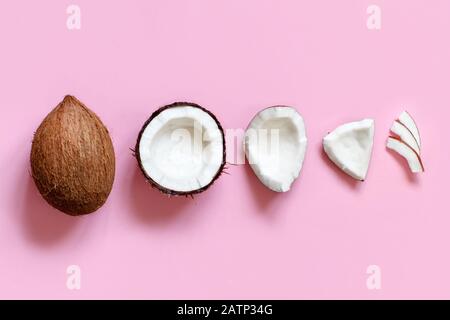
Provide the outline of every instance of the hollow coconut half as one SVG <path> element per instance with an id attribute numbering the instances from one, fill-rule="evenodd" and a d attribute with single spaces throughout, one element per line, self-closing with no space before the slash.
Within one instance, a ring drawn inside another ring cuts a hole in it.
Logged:
<path id="1" fill-rule="evenodd" d="M 362 181 L 365 180 L 368 170 L 373 147 L 374 131 L 374 120 L 370 119 L 365 119 L 360 121 L 352 122 L 344 124 L 338 127 L 323 138 L 323 147 L 325 152 L 333 163 L 346 173 L 355 179 Z"/>
<path id="2" fill-rule="evenodd" d="M 165 194 L 191 196 L 207 190 L 223 172 L 226 158 L 226 149 L 223 129 L 220 123 L 212 113 L 199 105 L 187 102 L 178 102 L 162 107 L 153 113 L 143 126 L 138 137 L 135 149 L 135 153 L 140 169 L 150 184 Z"/>
<path id="3" fill-rule="evenodd" d="M 302 117 L 294 108 L 286 106 L 273 106 L 265 109 L 259 112 L 251 121 L 246 131 L 244 141 L 244 146 L 247 159 L 252 169 L 261 182 L 270 189 L 276 192 L 285 192 L 290 190 L 292 183 L 297 179 L 302 168 L 307 146 L 307 140 L 304 122 Z"/>

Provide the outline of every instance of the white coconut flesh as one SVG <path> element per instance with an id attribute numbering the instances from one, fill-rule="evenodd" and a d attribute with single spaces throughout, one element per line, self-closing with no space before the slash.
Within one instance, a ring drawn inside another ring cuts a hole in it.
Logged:
<path id="1" fill-rule="evenodd" d="M 374 121 L 371 119 L 364 119 L 364 120 L 348 123 L 341 125 L 324 137 L 323 142 L 324 150 L 332 162 L 336 164 L 339 168 L 352 177 L 358 180 L 365 180 L 369 166 L 373 147 L 374 129 Z"/>
<path id="2" fill-rule="evenodd" d="M 175 192 L 188 193 L 208 186 L 220 172 L 223 166 L 224 148 L 223 134 L 215 120 L 206 112 L 199 108 L 187 105 L 182 105 L 165 109 L 150 121 L 142 133 L 139 144 L 139 152 L 141 167 L 145 174 L 161 187 Z"/>
<path id="3" fill-rule="evenodd" d="M 303 119 L 300 115 L 294 108 L 285 106 L 276 106 L 265 109 L 260 112 L 253 118 L 248 127 L 245 134 L 245 150 L 248 162 L 256 175 L 263 184 L 270 189 L 277 192 L 285 192 L 290 190 L 292 184 L 298 177 L 302 167 L 307 145 L 307 140 L 305 127 Z"/>
<path id="4" fill-rule="evenodd" d="M 398 121 L 396 120 L 391 127 L 391 132 L 395 134 L 418 154 L 420 155 L 420 148 L 416 140 L 410 130 L 404 125 Z"/>
<path id="5" fill-rule="evenodd" d="M 417 126 L 414 120 L 411 116 L 407 111 L 403 111 L 399 117 L 398 121 L 404 125 L 411 133 L 414 137 L 419 148 L 420 150 L 421 146 L 421 140 L 419 131 Z"/>
<path id="6" fill-rule="evenodd" d="M 424 170 L 419 154 L 407 144 L 400 140 L 392 137 L 389 137 L 386 144 L 387 148 L 392 150 L 396 152 L 400 155 L 407 160 L 411 172 L 416 173 L 423 172 Z"/>

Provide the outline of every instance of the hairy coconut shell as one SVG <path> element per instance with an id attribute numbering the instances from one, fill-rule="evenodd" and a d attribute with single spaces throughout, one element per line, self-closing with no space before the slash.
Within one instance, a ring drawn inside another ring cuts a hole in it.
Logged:
<path id="1" fill-rule="evenodd" d="M 161 192 L 170 196 L 188 196 L 192 197 L 196 194 L 198 194 L 208 190 L 221 175 L 224 171 L 226 162 L 226 148 L 224 131 L 222 125 L 213 113 L 205 108 L 195 103 L 187 102 L 175 102 L 171 104 L 161 107 L 152 113 L 148 119 L 147 119 L 139 132 L 134 151 L 140 170 L 152 187 L 157 189 Z M 223 143 L 223 147 L 222 162 L 220 167 L 211 181 L 205 186 L 191 191 L 185 192 L 177 191 L 169 189 L 161 185 L 151 178 L 146 172 L 143 166 L 141 159 L 139 147 L 142 136 L 146 128 L 154 118 L 158 116 L 162 112 L 168 109 L 181 106 L 187 106 L 197 108 L 208 114 L 216 123 L 221 134 Z"/>
<path id="2" fill-rule="evenodd" d="M 82 103 L 73 96 L 66 96 L 60 104 L 48 114 L 35 133 L 31 150 L 31 166 L 33 179 L 40 193 L 49 204 L 63 212 L 70 215 L 81 215 L 94 212 L 104 204 L 112 188 L 115 174 L 115 156 L 113 146 L 108 131 L 96 114 L 91 111 Z"/>

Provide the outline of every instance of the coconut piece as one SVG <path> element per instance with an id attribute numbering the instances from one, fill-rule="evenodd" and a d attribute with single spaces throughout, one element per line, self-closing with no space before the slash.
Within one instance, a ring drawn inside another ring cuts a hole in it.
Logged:
<path id="1" fill-rule="evenodd" d="M 154 112 L 142 127 L 137 140 L 135 151 L 138 164 L 142 172 L 151 185 L 164 193 L 171 195 L 193 195 L 207 190 L 221 174 L 224 168 L 226 149 L 223 129 L 216 117 L 209 111 L 197 104 L 185 102 L 177 102 L 161 108 Z"/>
<path id="2" fill-rule="evenodd" d="M 374 135 L 374 120 L 370 119 L 365 119 L 360 121 L 347 123 L 338 127 L 323 138 L 323 144 L 324 150 L 332 162 L 336 164 L 339 168 L 352 177 L 361 181 L 365 180 L 369 166 L 372 152 Z"/>
<path id="3" fill-rule="evenodd" d="M 396 119 L 391 127 L 391 132 L 398 136 L 401 140 L 414 150 L 416 153 L 420 155 L 420 148 L 416 140 L 411 132 L 407 127 L 397 120 Z"/>
<path id="4" fill-rule="evenodd" d="M 260 111 L 251 121 L 245 133 L 244 146 L 247 158 L 252 169 L 261 182 L 270 189 L 277 192 L 285 192 L 289 190 L 301 171 L 306 151 L 307 143 L 306 131 L 303 119 L 301 116 L 294 108 L 286 106 L 274 106 Z"/>
<path id="5" fill-rule="evenodd" d="M 115 158 L 113 146 L 108 131 L 96 114 L 91 111 L 82 103 L 73 96 L 66 96 L 58 106 L 50 112 L 37 129 L 33 139 L 30 158 L 33 179 L 40 193 L 49 204 L 63 212 L 70 215 L 81 215 L 94 212 L 104 204 L 112 188 L 115 172 Z"/>
<path id="6" fill-rule="evenodd" d="M 415 139 L 420 150 L 421 146 L 421 139 L 419 131 L 417 126 L 414 120 L 411 116 L 407 111 L 403 111 L 400 115 L 398 121 L 404 125 L 411 132 Z"/>
<path id="7" fill-rule="evenodd" d="M 407 160 L 411 172 L 416 173 L 424 172 L 424 168 L 419 154 L 411 147 L 399 139 L 395 137 L 388 137 L 386 147 L 394 151 L 400 155 Z"/>

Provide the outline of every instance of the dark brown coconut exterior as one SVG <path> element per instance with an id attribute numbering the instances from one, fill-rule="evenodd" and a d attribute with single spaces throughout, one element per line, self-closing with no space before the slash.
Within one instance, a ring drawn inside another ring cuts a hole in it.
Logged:
<path id="1" fill-rule="evenodd" d="M 196 194 L 201 193 L 207 190 L 220 176 L 224 170 L 225 165 L 226 161 L 226 147 L 225 140 L 224 131 L 220 123 L 216 117 L 213 113 L 197 104 L 189 102 L 176 102 L 169 105 L 164 106 L 153 112 L 149 118 L 144 124 L 139 133 L 135 148 L 135 155 L 140 169 L 143 174 L 152 187 L 156 188 L 163 193 L 172 196 L 192 196 Z M 152 179 L 146 172 L 143 167 L 140 156 L 139 150 L 139 146 L 142 135 L 144 131 L 151 121 L 162 112 L 170 108 L 179 107 L 183 106 L 188 106 L 198 108 L 205 112 L 210 116 L 211 116 L 216 123 L 222 136 L 223 146 L 223 153 L 222 162 L 220 167 L 216 174 L 209 184 L 201 188 L 197 189 L 187 192 L 181 192 L 165 188 Z"/>
<path id="2" fill-rule="evenodd" d="M 35 133 L 31 151 L 31 166 L 33 179 L 40 193 L 49 204 L 67 214 L 75 216 L 87 214 L 94 212 L 104 204 L 112 188 L 115 174 L 115 156 L 113 146 L 108 131 L 96 114 L 91 111 L 82 103 L 73 96 L 66 96 L 62 102 L 48 114 Z"/>

